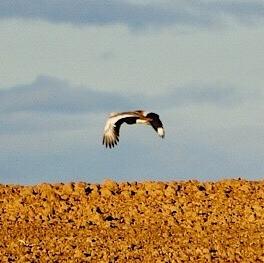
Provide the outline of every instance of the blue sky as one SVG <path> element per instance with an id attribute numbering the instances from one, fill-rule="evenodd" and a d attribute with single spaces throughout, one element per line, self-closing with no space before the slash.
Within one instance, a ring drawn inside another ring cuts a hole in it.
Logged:
<path id="1" fill-rule="evenodd" d="M 264 22 L 264 1 L 220 1 L 216 0 L 206 1 L 132 0 L 114 1 L 50 1 L 46 0 L 26 1 L 0 1 L 0 30 L 1 34 L 0 49 L 0 146 L 0 183 L 34 184 L 42 182 L 79 181 L 100 182 L 107 178 L 119 181 L 150 180 L 215 180 L 240 177 L 252 180 L 263 179 L 264 169 L 264 126 L 263 122 L 264 98 L 263 82 Z M 140 126 L 123 126 L 121 132 L 121 139 L 118 147 L 108 150 L 101 145 L 103 128 L 109 112 L 130 110 L 143 109 L 159 113 L 166 130 L 166 138 L 162 141 L 151 128 Z"/>

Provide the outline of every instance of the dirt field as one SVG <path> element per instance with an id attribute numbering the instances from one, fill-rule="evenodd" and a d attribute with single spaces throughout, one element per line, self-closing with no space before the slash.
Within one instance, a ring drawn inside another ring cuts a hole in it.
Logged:
<path id="1" fill-rule="evenodd" d="M 99 185 L 84 183 L 54 184 L 42 184 L 34 186 L 24 186 L 0 185 L 0 262 L 264 262 L 264 181 L 252 182 L 240 180 L 226 180 L 226 181 L 202 183 L 196 181 L 180 182 L 172 182 L 116 183 L 112 181 L 106 181 Z"/>

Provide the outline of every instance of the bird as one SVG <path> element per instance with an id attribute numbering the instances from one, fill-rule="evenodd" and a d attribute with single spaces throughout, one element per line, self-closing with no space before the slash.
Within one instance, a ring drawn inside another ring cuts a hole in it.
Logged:
<path id="1" fill-rule="evenodd" d="M 161 138 L 165 138 L 165 131 L 163 127 L 163 125 L 160 119 L 158 114 L 153 112 L 149 112 L 141 110 L 134 110 L 136 111 L 116 112 L 111 112 L 105 124 L 102 144 L 110 148 L 114 147 L 119 141 L 119 136 L 120 128 L 123 123 L 126 123 L 130 125 L 135 124 L 143 124 L 152 126 Z"/>

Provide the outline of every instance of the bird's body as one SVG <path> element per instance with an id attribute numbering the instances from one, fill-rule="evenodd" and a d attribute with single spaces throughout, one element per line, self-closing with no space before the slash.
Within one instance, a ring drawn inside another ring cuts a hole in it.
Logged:
<path id="1" fill-rule="evenodd" d="M 146 112 L 142 110 L 135 110 L 137 111 L 132 111 L 117 113 L 112 113 L 110 114 L 105 126 L 104 131 L 103 139 L 103 143 L 106 147 L 110 147 L 110 148 L 115 146 L 119 140 L 119 136 L 120 126 L 124 123 L 126 123 L 130 125 L 133 124 L 142 124 L 151 125 L 158 134 L 160 137 L 164 138 L 165 134 L 163 126 L 158 114 L 151 112 Z"/>

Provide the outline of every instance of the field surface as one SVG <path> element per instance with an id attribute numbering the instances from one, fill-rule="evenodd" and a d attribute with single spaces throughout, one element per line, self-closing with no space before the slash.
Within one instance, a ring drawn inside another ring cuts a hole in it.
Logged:
<path id="1" fill-rule="evenodd" d="M 32 186 L 0 185 L 0 262 L 264 262 L 264 181 L 227 180 L 216 182 L 183 181 L 179 182 L 131 182 L 117 183 L 106 179 L 102 184 L 91 184 L 82 182 L 62 184 L 43 184 Z"/>

